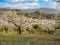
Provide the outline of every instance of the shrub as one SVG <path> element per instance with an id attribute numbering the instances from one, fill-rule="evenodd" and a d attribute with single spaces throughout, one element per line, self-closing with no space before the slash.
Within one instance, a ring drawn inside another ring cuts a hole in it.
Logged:
<path id="1" fill-rule="evenodd" d="M 42 29 L 41 30 L 41 25 L 37 24 L 33 24 L 32 27 L 32 31 L 35 32 L 39 33 L 40 35 L 40 33 Z"/>
<path id="2" fill-rule="evenodd" d="M 4 26 L 4 29 L 6 33 L 8 32 L 8 28 L 5 24 Z"/>
<path id="3" fill-rule="evenodd" d="M 1 27 L 0 30 L 0 32 L 3 32 L 3 27 Z"/>

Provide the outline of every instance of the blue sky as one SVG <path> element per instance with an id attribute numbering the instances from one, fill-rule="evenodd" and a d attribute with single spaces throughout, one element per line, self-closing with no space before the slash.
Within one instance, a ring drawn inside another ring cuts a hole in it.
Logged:
<path id="1" fill-rule="evenodd" d="M 0 7 L 2 8 L 6 7 L 5 8 L 9 7 L 10 8 L 23 9 L 31 9 L 44 7 L 51 8 L 56 8 L 56 2 L 54 2 L 51 0 L 0 0 Z"/>

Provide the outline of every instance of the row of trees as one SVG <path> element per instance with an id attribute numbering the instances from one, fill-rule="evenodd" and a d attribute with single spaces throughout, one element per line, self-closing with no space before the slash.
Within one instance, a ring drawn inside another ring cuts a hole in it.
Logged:
<path id="1" fill-rule="evenodd" d="M 48 27 L 45 29 L 44 30 L 41 24 L 33 24 L 31 28 L 27 27 L 29 28 L 23 29 L 24 32 L 24 30 L 28 31 L 29 34 L 49 34 L 49 35 L 57 33 L 57 28 L 56 27 L 52 27 L 55 29 L 51 29 Z M 21 35 L 22 34 L 22 30 L 21 25 L 19 26 L 14 23 L 15 27 L 16 25 L 15 31 L 16 29 L 16 33 Z M 4 32 L 7 33 L 8 33 L 9 29 L 9 27 L 5 26 L 4 26 L 0 28 L 0 32 L 6 31 Z M 13 22 L 12 21 L 12 23 L 13 23 Z"/>
<path id="2" fill-rule="evenodd" d="M 40 12 L 39 11 L 37 11 L 33 13 L 23 13 L 21 11 L 17 11 L 17 13 L 15 13 L 16 11 L 14 10 L 12 11 L 11 9 L 10 13 L 6 14 L 7 12 L 5 14 L 2 14 L 3 20 L 7 21 L 8 23 L 12 23 L 16 27 L 16 30 L 18 34 L 22 34 L 22 29 L 21 28 L 22 28 L 22 26 L 25 21 L 23 22 L 23 20 L 25 20 L 24 16 L 26 16 L 26 19 L 27 17 L 33 18 L 34 17 L 34 18 L 37 18 L 39 17 L 42 18 L 42 17 L 46 17 L 46 19 L 50 18 L 52 15 L 49 15 L 49 16 L 46 14 L 45 13 L 42 13 L 40 14 Z M 47 33 L 50 35 L 50 34 L 53 34 L 58 27 L 60 28 L 60 26 L 57 26 L 57 27 L 53 26 L 55 29 L 54 30 L 50 29 L 50 27 L 48 27 L 44 30 L 42 29 L 42 25 L 39 24 L 34 24 L 34 25 L 32 25 L 31 29 L 30 28 L 26 28 L 26 31 L 28 31 L 29 32 L 29 34 L 32 34 L 33 33 L 35 34 L 36 33 L 40 34 L 44 32 L 44 33 L 46 32 Z M 5 32 L 7 33 L 9 29 L 8 26 L 5 25 L 5 26 L 2 27 L 1 29 L 1 32 L 2 30 L 5 30 Z M 14 12 L 12 13 L 12 12 Z M 53 16 L 53 17 L 55 17 Z M 6 14 L 6 15 L 5 14 Z M 59 16 L 58 16 L 59 17 Z M 24 19 L 23 19 L 24 18 Z M 24 30 L 23 31 L 24 31 Z"/>

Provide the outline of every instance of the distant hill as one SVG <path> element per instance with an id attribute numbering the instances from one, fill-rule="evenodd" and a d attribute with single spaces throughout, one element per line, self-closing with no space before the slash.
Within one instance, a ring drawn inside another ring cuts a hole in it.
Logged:
<path id="1" fill-rule="evenodd" d="M 15 15 L 23 15 L 30 18 L 34 18 L 47 19 L 60 19 L 60 14 L 58 15 L 56 15 L 57 11 L 56 9 L 45 8 L 33 9 L 12 9 L 0 8 L 0 15 L 10 15 L 8 14 Z"/>
<path id="2" fill-rule="evenodd" d="M 38 11 L 49 14 L 53 14 L 57 12 L 59 10 L 48 8 L 41 8 L 37 9 L 12 9 L 11 10 L 23 11 L 24 12 L 30 13 Z M 10 9 L 10 8 L 5 9 L 7 8 L 0 8 L 0 10 L 10 10 Z"/>
<path id="3" fill-rule="evenodd" d="M 52 14 L 56 12 L 57 10 L 56 9 L 46 8 L 41 8 L 37 9 L 23 9 L 22 11 L 26 12 L 30 12 L 28 13 L 38 11 L 43 12 L 48 14 Z"/>

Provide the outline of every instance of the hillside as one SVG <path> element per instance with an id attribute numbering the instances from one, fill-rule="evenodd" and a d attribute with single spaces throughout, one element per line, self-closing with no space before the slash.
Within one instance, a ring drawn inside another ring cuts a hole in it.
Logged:
<path id="1" fill-rule="evenodd" d="M 56 9 L 46 8 L 40 8 L 38 9 L 22 9 L 23 12 L 25 12 L 29 13 L 38 11 L 43 12 L 48 14 L 52 14 L 58 11 Z"/>
<path id="2" fill-rule="evenodd" d="M 44 33 L 45 34 L 45 31 L 46 33 L 50 34 L 50 32 L 47 32 L 47 29 L 49 31 L 50 30 L 50 31 L 54 31 L 60 28 L 60 26 L 59 26 L 60 24 L 56 23 L 56 18 L 58 21 L 60 18 L 58 18 L 55 16 L 55 14 L 47 14 L 48 13 L 40 12 L 41 11 L 31 12 L 31 13 L 27 13 L 22 11 L 22 10 L 18 10 L 18 9 L 0 9 L 0 31 L 2 31 L 4 33 L 4 30 L 5 30 L 5 33 L 10 33 L 8 31 L 11 31 L 14 32 L 14 35 L 16 33 L 16 30 L 18 34 L 40 34 L 40 33 Z M 22 32 L 22 31 L 24 31 Z M 33 32 L 35 32 L 33 33 Z M 59 17 L 59 16 L 58 16 Z M 58 24 L 58 25 L 57 24 Z M 48 25 L 48 26 L 47 25 Z M 56 26 L 57 25 L 57 26 Z M 41 32 L 42 31 L 42 32 Z M 52 33 L 53 34 L 53 33 Z"/>

